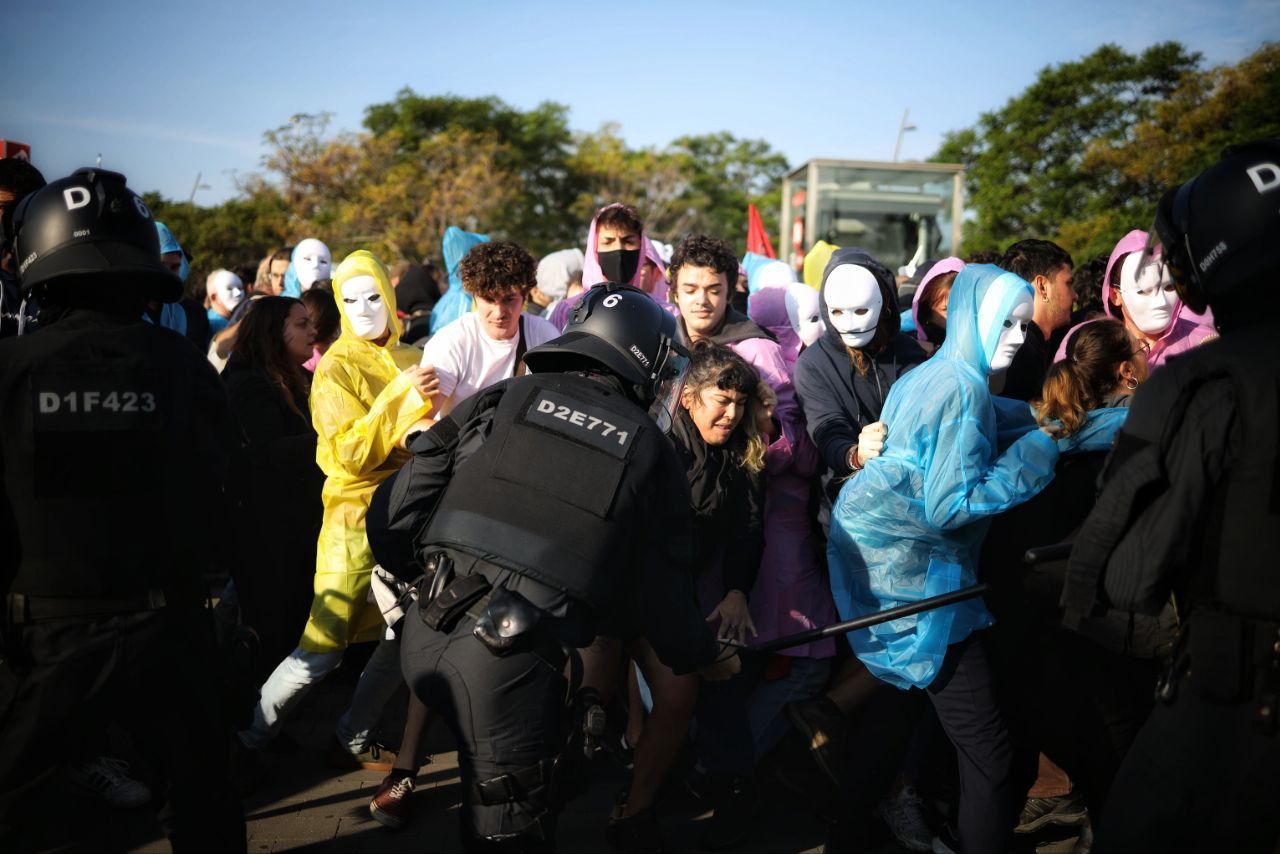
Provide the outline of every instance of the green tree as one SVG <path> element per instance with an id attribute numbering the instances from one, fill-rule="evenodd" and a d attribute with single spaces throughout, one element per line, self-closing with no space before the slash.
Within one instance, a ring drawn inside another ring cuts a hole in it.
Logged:
<path id="1" fill-rule="evenodd" d="M 1000 250 L 1021 237 L 1039 237 L 1056 240 L 1074 254 L 1084 256 L 1108 249 L 1127 224 L 1150 222 L 1153 192 L 1120 169 L 1100 163 L 1086 170 L 1085 159 L 1093 146 L 1120 144 L 1140 123 L 1151 120 L 1159 103 L 1174 93 L 1185 75 L 1195 70 L 1201 57 L 1172 42 L 1158 44 L 1135 56 L 1109 43 L 1080 60 L 1042 69 L 1033 84 L 999 109 L 982 114 L 975 126 L 948 134 L 934 160 L 965 164 L 968 202 L 976 211 L 976 219 L 966 224 L 965 247 L 970 250 Z"/>
<path id="2" fill-rule="evenodd" d="M 605 124 L 598 132 L 578 135 L 570 164 L 582 186 L 572 210 L 577 229 L 575 243 L 581 241 L 588 223 L 600 207 L 615 202 L 624 202 L 635 206 L 651 236 L 665 240 L 689 230 L 695 225 L 699 214 L 688 205 L 686 197 L 690 188 L 685 159 L 672 153 L 650 149 L 629 149 L 620 134 L 619 125 Z"/>
<path id="3" fill-rule="evenodd" d="M 493 218 L 480 223 L 480 228 L 518 241 L 537 254 L 579 243 L 582 224 L 575 220 L 572 209 L 581 189 L 579 177 L 570 164 L 574 144 L 566 106 L 548 101 L 528 111 L 517 110 L 496 97 L 466 98 L 454 95 L 422 96 L 405 87 L 389 102 L 372 105 L 365 110 L 364 126 L 376 138 L 394 133 L 400 155 L 411 158 L 425 139 L 461 131 L 492 135 L 502 147 L 495 164 L 505 172 L 519 177 L 521 192 L 518 202 L 492 212 Z"/>
<path id="4" fill-rule="evenodd" d="M 690 207 L 700 215 L 699 229 L 726 239 L 741 253 L 745 251 L 748 203 L 756 203 L 768 234 L 778 233 L 782 180 L 789 168 L 786 158 L 775 150 L 764 140 L 738 139 L 726 131 L 714 134 L 680 137 L 671 144 L 671 151 L 684 161 L 690 187 L 685 197 Z"/>
<path id="5" fill-rule="evenodd" d="M 245 282 L 250 285 L 258 264 L 267 253 L 289 242 L 289 212 L 283 198 L 272 187 L 260 185 L 244 189 L 241 195 L 216 206 L 203 207 L 184 201 L 166 200 L 156 193 L 146 193 L 143 197 L 156 219 L 165 223 L 192 258 L 187 284 L 188 295 L 203 300 L 205 277 L 215 269 L 228 268 L 250 278 Z"/>
<path id="6" fill-rule="evenodd" d="M 1230 145 L 1280 134 L 1280 44 L 1266 44 L 1240 63 L 1186 74 L 1171 95 L 1155 104 L 1150 118 L 1135 125 L 1126 137 L 1118 141 L 1098 139 L 1090 145 L 1081 167 L 1090 176 L 1118 175 L 1143 200 L 1153 205 L 1166 189 L 1179 184 L 1216 162 L 1222 151 Z M 1098 221 L 1110 223 L 1113 218 L 1105 216 L 1070 225 L 1063 235 L 1087 243 Z M 1146 218 L 1135 222 L 1145 228 L 1152 217 L 1148 209 Z M 1135 221 L 1115 224 L 1122 229 Z M 1092 246 L 1104 245 L 1095 239 Z"/>

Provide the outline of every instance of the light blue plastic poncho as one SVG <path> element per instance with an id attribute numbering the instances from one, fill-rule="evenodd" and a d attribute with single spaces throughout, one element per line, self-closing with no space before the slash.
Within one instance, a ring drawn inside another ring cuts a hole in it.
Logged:
<path id="1" fill-rule="evenodd" d="M 178 275 L 184 284 L 189 274 L 189 264 L 185 253 L 175 237 L 165 224 L 156 220 L 155 224 L 160 242 L 160 255 L 176 252 L 181 253 L 181 264 Z M 162 305 L 160 317 L 160 325 L 185 336 L 187 332 L 187 318 L 185 310 L 179 301 Z M 152 322 L 150 317 L 144 313 L 143 319 L 148 322 Z"/>
<path id="2" fill-rule="evenodd" d="M 977 556 L 991 517 L 1033 497 L 1051 481 L 1060 452 L 1107 448 L 1124 417 L 1121 410 L 1098 410 L 1078 434 L 1056 441 L 1038 428 L 1027 404 L 993 398 L 988 389 L 990 366 L 1003 326 L 1020 297 L 1034 293 L 1025 281 L 992 265 L 969 265 L 957 276 L 950 295 L 946 341 L 933 358 L 902 377 L 891 389 L 881 415 L 888 428 L 884 452 L 844 485 L 834 508 L 828 549 L 831 588 L 842 619 L 846 620 L 976 584 Z M 938 674 L 949 646 L 994 622 L 980 599 L 971 600 L 846 635 L 857 657 L 878 677 L 900 688 L 927 687 Z M 979 310 L 992 288 L 995 312 L 985 314 L 985 328 L 980 328 Z"/>
<path id="3" fill-rule="evenodd" d="M 429 330 L 432 335 L 440 328 L 470 312 L 473 307 L 473 299 L 463 288 L 459 269 L 462 259 L 473 246 L 490 241 L 489 235 L 466 232 L 455 226 L 451 226 L 446 229 L 442 243 L 442 253 L 449 278 L 449 288 L 433 308 L 429 325 Z"/>

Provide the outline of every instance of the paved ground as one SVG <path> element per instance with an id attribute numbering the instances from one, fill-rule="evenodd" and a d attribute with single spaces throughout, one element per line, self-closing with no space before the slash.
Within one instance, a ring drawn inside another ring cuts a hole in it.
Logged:
<path id="1" fill-rule="evenodd" d="M 337 671 L 310 695 L 284 729 L 300 746 L 293 752 L 267 755 L 268 776 L 245 804 L 250 852 L 302 851 L 323 852 L 458 852 L 457 812 L 460 794 L 455 755 L 444 727 L 434 727 L 429 737 L 433 761 L 422 770 L 415 799 L 417 819 L 406 831 L 392 832 L 371 819 L 366 808 L 382 776 L 372 772 L 339 773 L 324 765 L 323 752 L 353 687 L 358 661 Z M 169 852 L 150 809 L 114 811 L 56 778 L 32 799 L 31 820 L 39 823 L 44 837 L 42 847 L 47 850 Z M 766 780 L 753 834 L 740 852 L 820 852 L 826 828 L 813 812 L 820 797 L 803 801 Z M 623 781 L 623 771 L 608 759 L 595 763 L 589 789 L 572 802 L 561 817 L 558 848 L 567 854 L 606 851 L 603 829 L 612 801 Z M 674 851 L 696 850 L 695 835 L 705 815 L 694 800 L 668 804 L 662 824 Z M 384 725 L 384 737 L 397 741 L 404 702 L 397 698 Z M 1071 841 L 1039 847 L 1041 854 L 1071 852 Z M 119 742 L 115 752 L 128 757 L 131 746 Z M 889 854 L 900 850 L 886 843 L 878 854 Z"/>

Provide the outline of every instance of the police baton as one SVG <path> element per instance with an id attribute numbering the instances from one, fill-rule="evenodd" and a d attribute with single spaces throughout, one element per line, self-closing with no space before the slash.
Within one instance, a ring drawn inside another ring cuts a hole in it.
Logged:
<path id="1" fill-rule="evenodd" d="M 765 654 L 775 652 L 808 642 L 844 634 L 967 600 L 981 595 L 989 589 L 989 584 L 980 583 L 969 587 L 870 614 L 854 619 L 778 638 L 771 641 L 749 645 L 723 639 L 719 642 L 746 652 Z"/>

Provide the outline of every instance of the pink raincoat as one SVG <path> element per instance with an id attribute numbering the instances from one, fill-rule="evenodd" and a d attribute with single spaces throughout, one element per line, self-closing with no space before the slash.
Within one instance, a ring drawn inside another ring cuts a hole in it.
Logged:
<path id="1" fill-rule="evenodd" d="M 759 634 L 756 640 L 763 641 L 836 622 L 836 612 L 819 546 L 815 541 L 813 514 L 810 509 L 811 485 L 823 463 L 808 434 L 794 392 L 791 375 L 802 344 L 791 326 L 785 303 L 786 288 L 763 288 L 750 298 L 750 319 L 778 338 L 778 344 L 759 337 L 733 342 L 728 345 L 751 363 L 780 398 L 774 415 L 781 426 L 780 436 L 767 449 L 765 460 L 767 475 L 764 518 L 765 546 L 757 579 L 750 598 L 750 610 Z M 835 654 L 835 640 L 825 639 L 784 650 L 783 656 L 825 658 Z"/>
<path id="2" fill-rule="evenodd" d="M 915 328 L 915 336 L 917 340 L 923 342 L 928 340 L 919 320 L 919 308 L 921 297 L 926 287 L 932 280 L 945 273 L 952 272 L 958 273 L 966 265 L 962 259 L 952 256 L 943 259 L 937 262 L 929 269 L 921 280 L 913 295 L 911 313 Z"/>
<path id="3" fill-rule="evenodd" d="M 587 239 L 587 250 L 584 254 L 582 282 L 584 286 L 583 293 L 572 299 L 563 300 L 554 307 L 549 319 L 561 332 L 565 328 L 573 308 L 583 297 L 589 289 L 606 281 L 599 262 L 596 241 L 597 222 L 601 214 L 612 208 L 623 207 L 618 202 L 600 209 L 590 223 Z M 625 283 L 639 288 L 641 276 L 646 261 L 651 261 L 660 273 L 660 278 L 652 284 L 647 292 L 660 304 L 667 303 L 667 286 L 666 267 L 656 248 L 646 234 L 641 232 L 641 254 L 636 271 L 630 282 Z"/>
<path id="4" fill-rule="evenodd" d="M 1207 311 L 1205 315 L 1194 315 L 1179 302 L 1170 325 L 1153 344 L 1147 360 L 1149 369 L 1153 370 L 1163 365 L 1168 358 L 1187 351 L 1218 335 L 1212 326 L 1212 317 Z M 1104 275 L 1102 290 L 1102 300 L 1105 312 L 1110 316 L 1125 320 L 1120 308 L 1113 305 L 1111 299 L 1111 278 L 1113 267 L 1121 262 L 1127 254 L 1144 250 L 1148 237 L 1147 231 L 1133 230 L 1124 236 L 1117 244 L 1110 255 Z"/>

